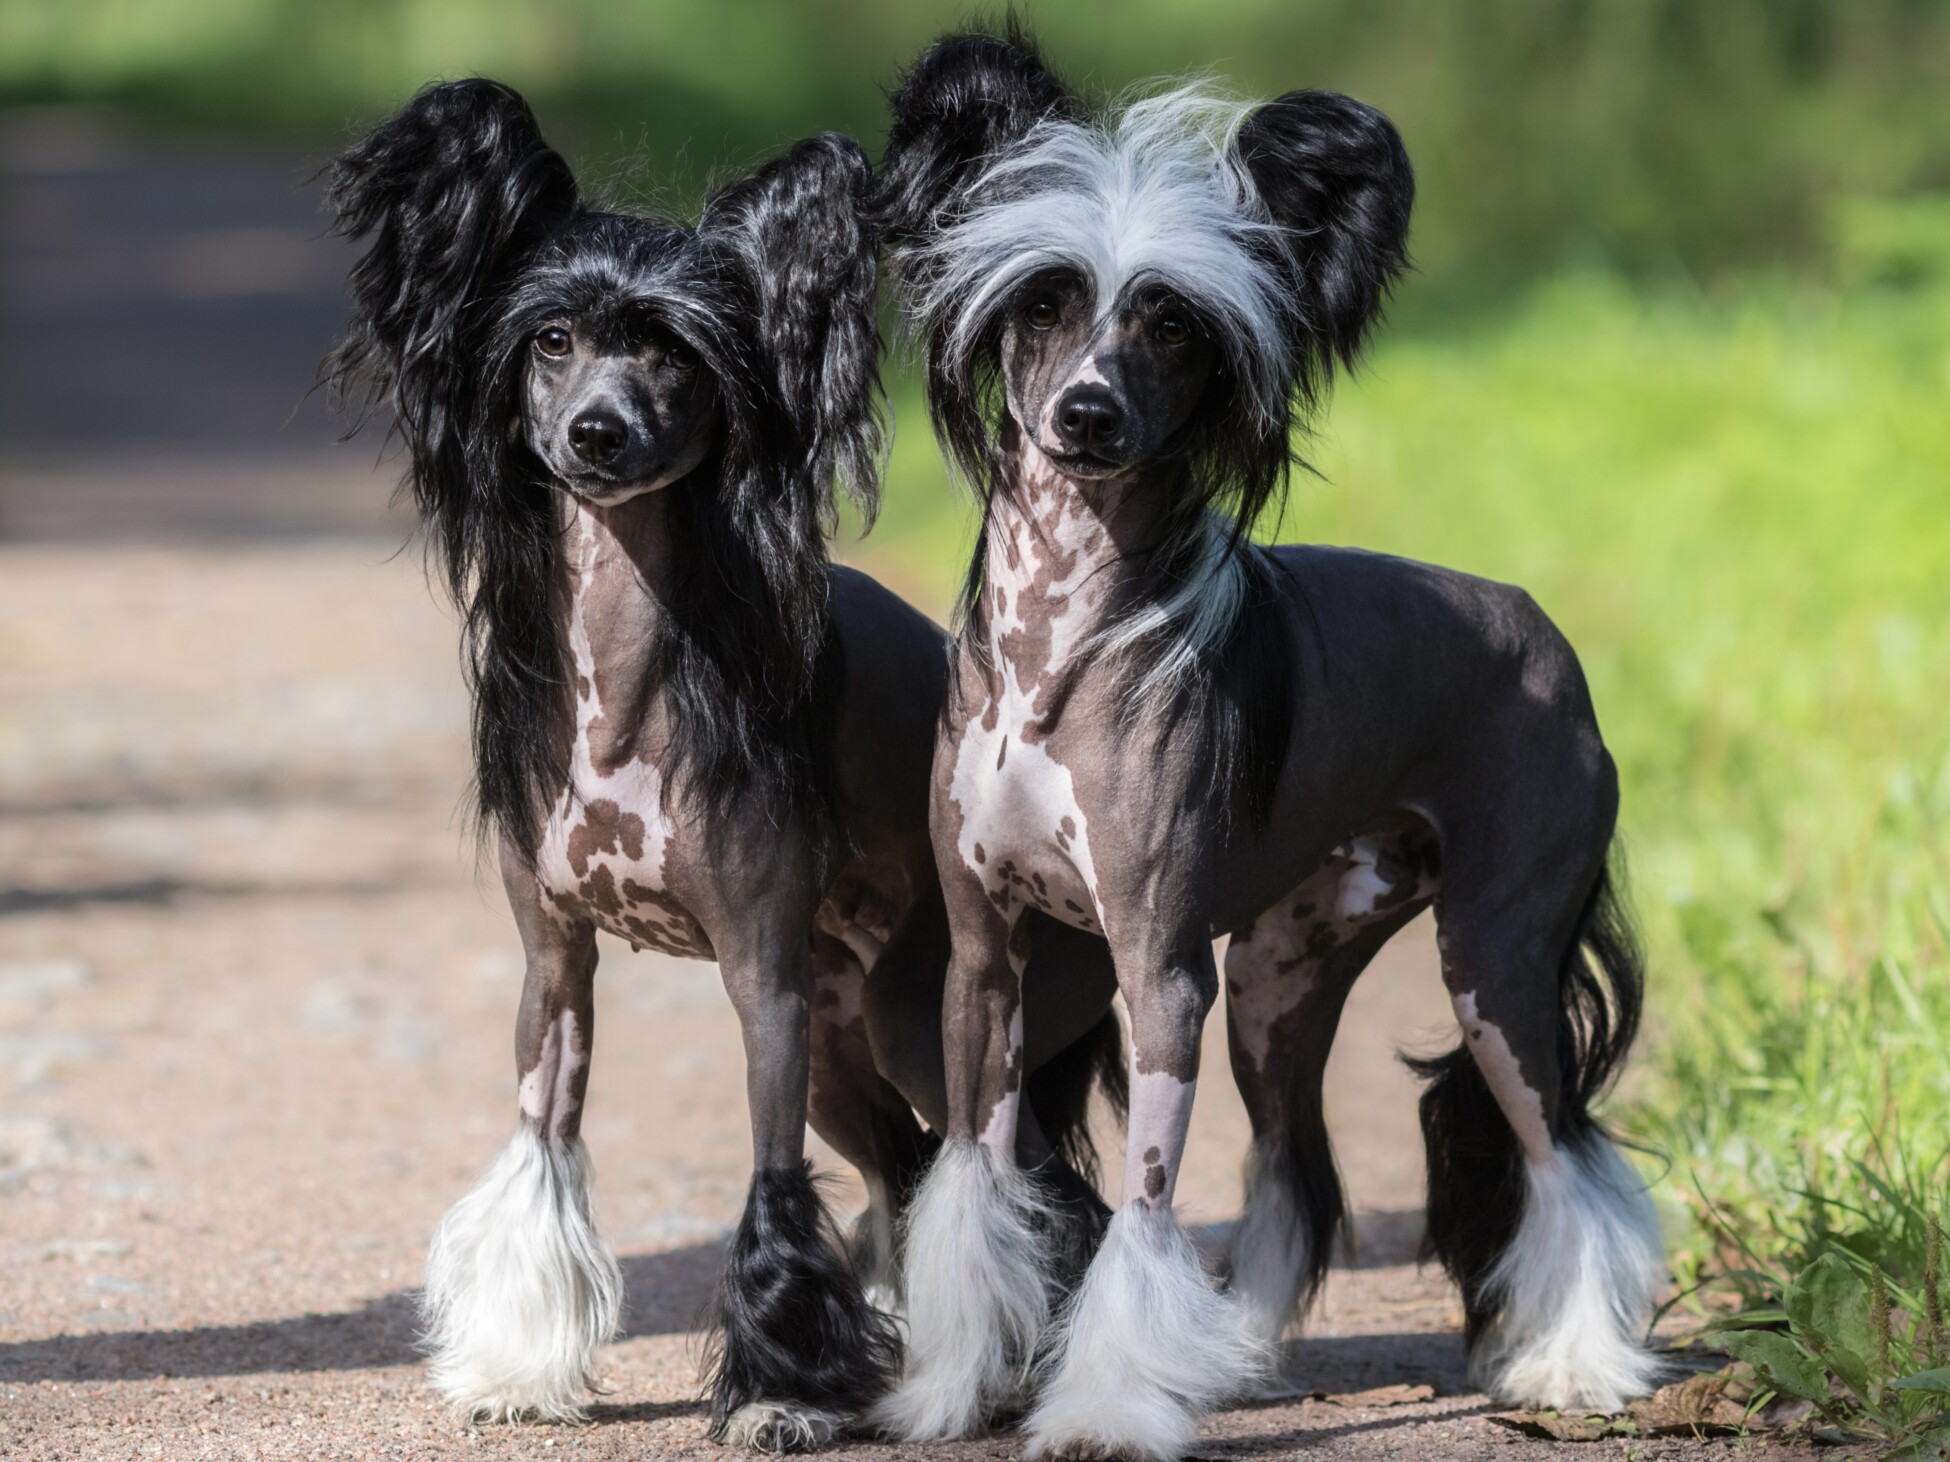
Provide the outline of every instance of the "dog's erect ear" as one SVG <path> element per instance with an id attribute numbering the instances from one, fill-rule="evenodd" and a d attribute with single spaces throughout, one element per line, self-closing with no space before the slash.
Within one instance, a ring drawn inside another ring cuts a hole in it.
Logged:
<path id="1" fill-rule="evenodd" d="M 1281 261 L 1303 318 L 1302 387 L 1317 385 L 1337 362 L 1352 367 L 1396 277 L 1407 264 L 1407 234 L 1414 193 L 1413 171 L 1397 128 L 1380 111 L 1338 93 L 1306 90 L 1291 92 L 1259 108 L 1241 126 L 1234 143 L 1235 154 L 1274 220 L 1282 226 L 1285 258 Z"/>
<path id="2" fill-rule="evenodd" d="M 905 74 L 889 98 L 891 121 L 874 209 L 884 238 L 897 246 L 928 231 L 958 190 L 972 180 L 984 162 L 1047 118 L 1077 119 L 1082 109 L 1076 97 L 1049 68 L 1026 33 L 1012 21 L 1003 37 L 975 33 L 950 36 L 936 43 Z"/>
<path id="3" fill-rule="evenodd" d="M 830 517 L 835 477 L 852 494 L 870 521 L 876 506 L 882 440 L 878 359 L 876 240 L 867 212 L 873 175 L 858 143 L 835 132 L 796 143 L 789 152 L 715 194 L 706 203 L 699 232 L 728 242 L 748 277 L 759 308 L 759 341 L 788 417 L 798 459 L 786 468 L 804 481 L 822 513 Z"/>
<path id="4" fill-rule="evenodd" d="M 531 110 L 516 92 L 494 81 L 476 79 L 432 86 L 331 164 L 325 200 L 336 234 L 371 242 L 349 277 L 354 314 L 321 373 L 343 397 L 361 393 L 368 402 L 389 395 L 416 461 L 443 436 L 464 431 L 478 347 L 493 323 L 493 310 L 480 307 L 499 293 L 535 247 L 580 206 L 568 163 L 545 143 Z"/>

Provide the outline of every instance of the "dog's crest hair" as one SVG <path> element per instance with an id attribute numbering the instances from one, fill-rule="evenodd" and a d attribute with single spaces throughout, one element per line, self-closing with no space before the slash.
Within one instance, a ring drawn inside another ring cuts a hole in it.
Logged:
<path id="1" fill-rule="evenodd" d="M 821 813 L 838 648 L 830 629 L 825 533 L 833 527 L 837 478 L 872 518 L 882 443 L 874 302 L 876 241 L 864 215 L 871 172 L 857 144 L 833 134 L 809 140 L 711 197 L 696 228 L 591 209 L 517 93 L 489 80 L 433 86 L 331 165 L 326 199 L 337 233 L 371 243 L 352 273 L 353 318 L 320 372 L 342 401 L 390 405 L 409 456 L 407 479 L 465 626 L 464 662 L 472 695 L 477 821 L 523 858 L 533 858 L 546 809 L 566 783 L 571 675 L 562 630 L 562 506 L 547 470 L 518 433 L 525 341 L 552 312 L 603 313 L 647 303 L 716 376 L 726 429 L 704 465 L 671 491 L 684 578 L 656 650 L 673 723 L 665 786 L 678 779 L 710 812 L 752 789 L 783 815 Z"/>
<path id="2" fill-rule="evenodd" d="M 876 204 L 913 331 L 923 344 L 930 415 L 956 472 L 988 504 L 1007 483 L 999 434 L 1002 317 L 1023 286 L 1057 268 L 1083 277 L 1101 314 L 1134 286 L 1159 285 L 1179 296 L 1218 351 L 1217 377 L 1177 445 L 1186 478 L 1162 545 L 1143 568 L 1154 581 L 1139 610 L 1093 646 L 1098 652 L 1142 651 L 1132 689 L 1139 704 L 1170 705 L 1200 682 L 1214 686 L 1221 751 L 1243 759 L 1254 816 L 1261 814 L 1279 775 L 1292 690 L 1277 647 L 1253 643 L 1247 607 L 1275 602 L 1274 565 L 1249 544 L 1249 532 L 1285 491 L 1295 428 L 1304 428 L 1337 368 L 1355 363 L 1405 257 L 1414 180 L 1398 133 L 1380 112 L 1337 94 L 1299 90 L 1262 106 L 1230 100 L 1202 82 L 1132 96 L 1091 116 L 1012 21 L 1006 36 L 951 36 L 923 56 L 898 86 Z M 980 614 L 983 558 L 979 548 L 964 588 L 963 615 Z"/>

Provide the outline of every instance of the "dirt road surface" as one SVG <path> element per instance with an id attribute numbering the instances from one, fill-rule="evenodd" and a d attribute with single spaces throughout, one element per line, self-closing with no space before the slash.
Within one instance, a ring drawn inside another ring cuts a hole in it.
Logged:
<path id="1" fill-rule="evenodd" d="M 712 967 L 605 947 L 587 1136 L 598 1165 L 601 1213 L 629 1277 L 627 1332 L 602 1358 L 611 1391 L 585 1428 L 471 1428 L 454 1422 L 422 1383 L 410 1300 L 431 1226 L 507 1138 L 513 1117 L 512 1024 L 522 965 L 508 914 L 461 839 L 454 814 L 464 775 L 464 715 L 450 621 L 395 540 L 354 538 L 294 544 L 0 546 L 0 1455 L 39 1458 L 722 1457 L 703 1437 L 694 1331 L 749 1172 L 738 1036 Z M 1421 1159 L 1410 1084 L 1392 1051 L 1439 1046 L 1448 1021 L 1425 926 L 1391 948 L 1356 992 L 1330 1073 L 1329 1105 L 1362 1236 L 1291 1360 L 1318 1399 L 1244 1407 L 1214 1419 L 1200 1453 L 1214 1457 L 1530 1456 L 1555 1449 L 1493 1427 L 1464 1379 L 1455 1297 L 1437 1272 L 1415 1267 Z M 1220 1223 L 1236 1210 L 1245 1128 L 1215 1021 L 1181 1201 L 1190 1221 Z M 941 1449 L 849 1445 L 847 1457 L 1016 1457 L 1020 1443 L 1007 1435 Z M 1434 1400 L 1386 1406 L 1353 1394 L 1412 1383 L 1433 1386 Z M 1728 1445 L 1658 1440 L 1632 1456 L 1692 1455 Z M 857 1208 L 858 1189 L 841 1180 L 838 1207 Z"/>

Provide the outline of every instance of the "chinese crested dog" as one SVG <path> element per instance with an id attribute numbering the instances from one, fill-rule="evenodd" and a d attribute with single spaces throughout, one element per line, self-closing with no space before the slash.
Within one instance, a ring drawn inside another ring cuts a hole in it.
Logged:
<path id="1" fill-rule="evenodd" d="M 1462 1288 L 1474 1375 L 1500 1400 L 1609 1409 L 1646 1387 L 1655 1367 L 1641 1341 L 1661 1263 L 1648 1196 L 1591 1113 L 1631 1044 L 1641 1004 L 1641 966 L 1607 870 L 1619 794 L 1576 655 L 1522 591 L 1422 564 L 1350 550 L 1254 544 L 1249 531 L 1285 486 L 1292 434 L 1362 347 L 1404 259 L 1413 177 L 1398 132 L 1378 111 L 1337 94 L 1303 90 L 1251 107 L 1191 86 L 1092 111 L 1021 38 L 969 35 L 939 42 L 896 90 L 876 209 L 924 356 L 931 412 L 949 457 L 985 509 L 934 768 L 933 832 L 951 927 L 945 1140 L 907 1216 L 909 1341 L 904 1378 L 875 1412 L 882 1427 L 910 1440 L 962 1436 L 1027 1404 L 1031 1455 L 1178 1456 L 1220 1400 L 1263 1383 L 1278 1339 L 1322 1279 L 1344 1204 L 1321 1111 L 1322 1071 L 1350 985 L 1393 932 L 1432 905 L 1462 1045 L 1423 1064 L 1430 1246 Z M 1075 1292 L 1049 1282 L 1048 1233 L 1015 1162 L 1021 1053 L 1036 1037 L 1021 975 L 1048 920 L 1107 941 L 1130 1022 L 1129 1126 L 1120 1208 Z M 1196 1084 L 1202 1024 L 1217 995 L 1216 935 L 1231 936 L 1224 969 L 1232 1066 L 1253 1124 L 1247 1200 L 1222 1288 L 1212 1284 L 1171 1209 Z"/>

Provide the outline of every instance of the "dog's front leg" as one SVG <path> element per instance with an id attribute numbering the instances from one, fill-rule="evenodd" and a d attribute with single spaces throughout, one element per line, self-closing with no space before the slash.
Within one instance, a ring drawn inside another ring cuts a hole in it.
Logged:
<path id="1" fill-rule="evenodd" d="M 725 1259 L 718 1292 L 719 1335 L 711 1368 L 712 1438 L 764 1452 L 808 1450 L 822 1445 L 883 1395 L 898 1361 L 899 1344 L 892 1322 L 872 1308 L 836 1240 L 837 1232 L 817 1193 L 805 1154 L 813 968 L 807 918 L 761 912 L 736 931 L 712 932 L 727 989 L 742 1026 L 755 1165 L 746 1206 Z"/>
<path id="2" fill-rule="evenodd" d="M 1259 1376 L 1269 1358 L 1236 1301 L 1214 1289 L 1188 1236 L 1179 1228 L 1171 1207 L 1195 1093 L 1203 1022 L 1216 996 L 1216 972 L 1205 920 L 1186 920 L 1184 928 L 1159 935 L 1136 910 L 1124 921 L 1107 909 L 1107 927 L 1133 931 L 1122 938 L 1113 933 L 1113 954 L 1131 1020 L 1130 1101 L 1123 1201 L 1065 1319 L 1059 1362 L 1029 1423 L 1029 1456 L 1140 1458 L 1170 1462 L 1191 1447 L 1203 1415 Z"/>
<path id="3" fill-rule="evenodd" d="M 460 1412 L 473 1419 L 571 1421 L 583 1418 L 596 1348 L 616 1335 L 624 1290 L 616 1261 L 594 1225 L 591 1164 L 579 1134 L 593 1038 L 593 977 L 597 961 L 593 925 L 565 917 L 543 898 L 531 868 L 516 856 L 503 855 L 503 874 L 528 959 L 515 1040 L 520 1112 L 517 1133 L 494 1165 L 442 1221 L 429 1252 L 421 1312 L 434 1382 Z"/>
<path id="4" fill-rule="evenodd" d="M 1048 1317 L 1049 1199 L 1016 1163 L 1016 1137 L 1025 1071 L 1021 985 L 1026 927 L 1019 910 L 998 908 L 974 877 L 960 872 L 946 881 L 952 942 L 943 1016 L 947 1098 L 947 1139 L 908 1209 L 903 1247 L 909 1340 L 905 1378 L 876 1413 L 882 1429 L 909 1441 L 942 1440 L 973 1435 L 999 1413 L 1020 1408 Z"/>

